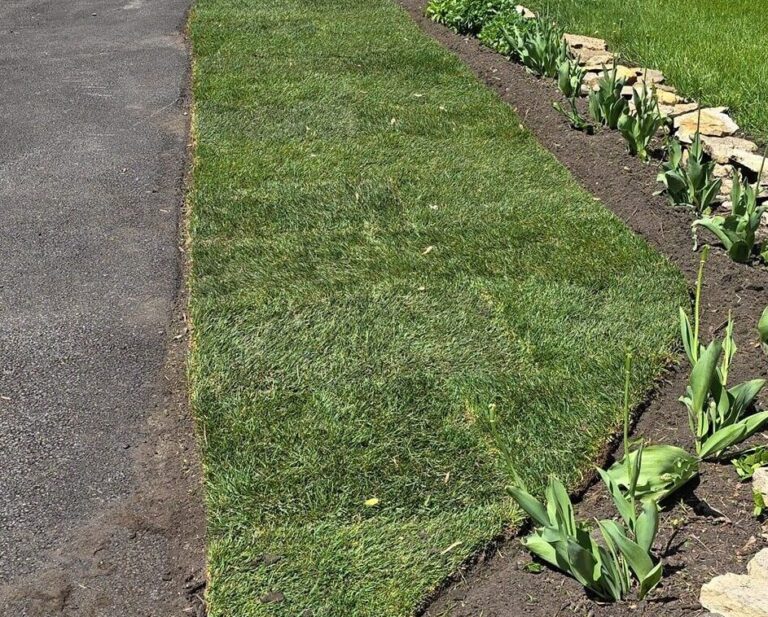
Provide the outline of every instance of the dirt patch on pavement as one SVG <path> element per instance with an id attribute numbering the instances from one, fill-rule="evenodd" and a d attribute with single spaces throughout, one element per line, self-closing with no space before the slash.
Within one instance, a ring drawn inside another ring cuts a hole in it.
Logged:
<path id="1" fill-rule="evenodd" d="M 715 575 L 730 572 L 743 572 L 750 557 L 766 544 L 766 530 L 751 515 L 752 504 L 750 484 L 740 484 L 731 465 L 703 463 L 699 481 L 674 497 L 663 511 L 656 549 L 665 564 L 665 579 L 649 600 L 608 604 L 596 603 L 574 580 L 548 569 L 536 575 L 524 569 L 531 560 L 514 533 L 475 556 L 421 608 L 425 616 L 492 617 L 579 615 L 605 616 L 630 615 L 689 617 L 703 614 L 697 598 L 702 584 Z M 692 211 L 670 207 L 663 197 L 657 196 L 656 165 L 646 165 L 626 153 L 623 140 L 617 132 L 601 131 L 592 136 L 572 130 L 551 103 L 564 100 L 551 80 L 533 78 L 523 68 L 479 44 L 476 39 L 460 36 L 424 17 L 425 0 L 397 0 L 423 30 L 464 61 L 476 75 L 513 107 L 524 124 L 557 158 L 591 194 L 679 268 L 693 286 L 700 256 L 692 251 Z M 702 308 L 702 329 L 704 341 L 722 332 L 731 310 L 735 321 L 734 335 L 740 348 L 733 365 L 732 383 L 768 375 L 768 363 L 756 344 L 756 323 L 768 300 L 768 273 L 763 269 L 734 264 L 722 250 L 714 249 L 706 270 Z M 677 399 L 685 390 L 688 368 L 671 369 L 644 406 L 634 431 L 648 440 L 690 447 L 691 440 L 685 408 Z M 601 484 L 593 484 L 581 491 L 578 509 L 582 517 L 605 517 L 613 511 Z M 597 464 L 611 463 L 611 454 Z"/>

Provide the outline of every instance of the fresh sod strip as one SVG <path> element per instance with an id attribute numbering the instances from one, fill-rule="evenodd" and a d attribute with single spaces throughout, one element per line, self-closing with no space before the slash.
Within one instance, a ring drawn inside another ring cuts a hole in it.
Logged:
<path id="1" fill-rule="evenodd" d="M 601 37 L 608 41 L 611 50 L 621 53 L 630 61 L 663 71 L 681 93 L 712 106 L 729 106 L 746 131 L 764 141 L 768 140 L 768 67 L 765 42 L 768 38 L 768 12 L 764 3 L 751 0 L 530 0 L 529 7 L 555 19 L 569 32 Z"/>
<path id="2" fill-rule="evenodd" d="M 190 370 L 192 403 L 200 424 L 209 511 L 209 610 L 212 617 L 265 615 L 329 617 L 405 616 L 467 556 L 521 516 L 504 490 L 509 479 L 482 421 L 490 404 L 497 405 L 500 429 L 529 488 L 538 493 L 551 471 L 572 485 L 582 478 L 620 422 L 624 350 L 634 350 L 633 402 L 650 387 L 675 342 L 677 305 L 686 299 L 681 275 L 575 184 L 567 172 L 520 125 L 519 119 L 454 57 L 423 34 L 391 0 L 199 0 L 190 21 L 194 53 L 194 167 L 191 206 L 191 311 L 194 333 Z"/>

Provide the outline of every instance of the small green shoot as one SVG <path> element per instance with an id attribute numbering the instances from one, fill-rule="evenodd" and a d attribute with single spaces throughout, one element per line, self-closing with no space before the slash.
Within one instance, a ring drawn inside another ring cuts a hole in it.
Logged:
<path id="1" fill-rule="evenodd" d="M 757 469 L 768 466 L 768 446 L 762 445 L 747 450 L 741 453 L 739 457 L 731 460 L 741 480 L 744 481 L 750 479 Z"/>
<path id="2" fill-rule="evenodd" d="M 761 346 L 764 353 L 768 354 L 768 307 L 766 307 L 763 312 L 759 321 L 758 326 L 758 330 L 760 341 Z"/>
<path id="3" fill-rule="evenodd" d="M 753 501 L 754 505 L 753 512 L 753 516 L 756 518 L 760 518 L 765 512 L 768 507 L 766 503 L 762 493 L 758 491 L 753 491 Z"/>
<path id="4" fill-rule="evenodd" d="M 640 157 L 646 163 L 650 157 L 649 147 L 652 140 L 664 123 L 664 119 L 660 112 L 657 98 L 654 91 L 644 83 L 639 91 L 637 87 L 633 89 L 634 113 L 626 113 L 621 116 L 618 122 L 618 128 L 627 143 L 629 153 Z"/>
<path id="5" fill-rule="evenodd" d="M 701 296 L 702 290 L 704 269 L 710 253 L 710 247 L 706 244 L 701 253 L 697 277 L 695 293 L 694 314 L 694 326 L 692 327 L 686 312 L 681 306 L 679 309 L 679 316 L 681 335 L 685 351 L 691 365 L 693 365 L 697 362 L 701 349 L 701 345 L 699 336 L 700 330 Z"/>
<path id="6" fill-rule="evenodd" d="M 582 117 L 577 108 L 576 101 L 580 94 L 581 88 L 585 73 L 584 69 L 579 66 L 578 62 L 570 58 L 565 58 L 560 63 L 558 70 L 558 77 L 557 81 L 559 89 L 568 100 L 569 107 L 567 109 L 557 102 L 553 103 L 553 107 L 563 115 L 568 121 L 570 126 L 575 129 L 589 133 L 593 132 L 593 126 Z"/>

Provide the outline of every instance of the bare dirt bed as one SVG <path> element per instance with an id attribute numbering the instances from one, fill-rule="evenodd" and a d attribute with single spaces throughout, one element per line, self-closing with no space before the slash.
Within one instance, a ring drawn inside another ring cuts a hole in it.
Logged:
<path id="1" fill-rule="evenodd" d="M 595 602 L 575 581 L 548 568 L 535 575 L 524 568 L 531 560 L 514 533 L 475 557 L 423 606 L 420 614 L 427 616 L 486 617 L 585 615 L 600 617 L 628 615 L 690 617 L 706 613 L 697 602 L 701 585 L 715 575 L 730 572 L 742 573 L 750 557 L 767 544 L 768 530 L 752 517 L 751 485 L 739 483 L 732 465 L 703 463 L 700 479 L 675 497 L 663 510 L 656 550 L 666 566 L 663 584 L 646 601 L 629 601 L 612 605 Z M 693 286 L 700 256 L 692 251 L 691 212 L 670 207 L 663 197 L 657 196 L 656 165 L 646 165 L 627 154 L 620 134 L 606 131 L 591 136 L 572 130 L 550 104 L 562 98 L 551 80 L 537 79 L 500 55 L 481 46 L 476 39 L 462 37 L 424 17 L 425 0 L 397 0 L 422 29 L 455 54 L 516 110 L 523 123 L 572 173 L 579 182 L 632 229 L 679 267 Z M 707 265 L 702 304 L 703 339 L 708 340 L 722 331 L 731 310 L 735 320 L 735 337 L 739 348 L 732 371 L 732 383 L 768 375 L 768 362 L 756 344 L 756 323 L 768 300 L 768 273 L 762 268 L 734 264 L 721 249 L 714 249 Z M 691 447 L 686 411 L 677 398 L 685 391 L 689 367 L 671 368 L 641 411 L 634 432 L 650 441 Z M 613 510 L 600 484 L 593 483 L 580 491 L 578 509 L 581 517 L 607 517 Z M 608 453 L 602 464 L 611 463 L 614 453 Z"/>

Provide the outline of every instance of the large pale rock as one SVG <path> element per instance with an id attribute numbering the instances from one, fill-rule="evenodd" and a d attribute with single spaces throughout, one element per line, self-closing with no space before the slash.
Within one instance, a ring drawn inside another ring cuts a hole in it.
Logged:
<path id="1" fill-rule="evenodd" d="M 626 65 L 616 64 L 615 68 L 617 79 L 623 79 L 627 85 L 627 86 L 631 87 L 638 80 L 638 75 L 635 69 L 625 66 Z"/>
<path id="2" fill-rule="evenodd" d="M 752 482 L 753 484 L 753 491 L 761 493 L 765 502 L 768 503 L 768 467 L 761 467 L 754 471 Z M 768 555 L 765 555 L 763 563 L 768 562 Z M 763 552 L 768 552 L 768 551 L 760 551 Z"/>
<path id="3" fill-rule="evenodd" d="M 741 150 L 749 153 L 753 153 L 757 151 L 757 145 L 748 140 L 730 136 L 724 137 L 702 136 L 702 144 L 705 151 L 715 162 L 723 165 L 729 162 L 732 153 L 736 150 Z"/>
<path id="4" fill-rule="evenodd" d="M 649 84 L 660 85 L 665 82 L 665 77 L 661 71 L 639 67 L 634 69 L 638 76 L 638 82 L 642 83 L 644 82 Z"/>
<path id="5" fill-rule="evenodd" d="M 726 617 L 768 617 L 768 549 L 762 549 L 749 563 L 747 567 L 747 575 L 738 575 L 730 573 L 713 578 L 710 582 L 702 586 L 700 597 L 700 603 L 708 610 Z"/>
<path id="6" fill-rule="evenodd" d="M 733 169 L 734 169 L 732 165 L 722 164 L 717 163 L 714 167 L 712 173 L 712 177 L 716 179 L 731 178 L 733 174 Z"/>
<path id="7" fill-rule="evenodd" d="M 737 165 L 750 170 L 753 174 L 757 174 L 763 169 L 763 174 L 760 180 L 760 184 L 764 186 L 768 186 L 768 162 L 763 166 L 763 156 L 746 150 L 736 149 L 730 153 L 730 160 Z"/>
<path id="8" fill-rule="evenodd" d="M 699 112 L 688 113 L 678 116 L 674 120 L 674 128 L 678 131 L 678 136 L 681 140 L 692 139 L 696 132 L 698 127 L 701 134 L 710 136 L 721 137 L 733 135 L 738 130 L 738 126 L 725 112 L 727 108 L 721 107 L 717 108 L 706 108 L 701 110 L 700 121 L 699 125 Z"/>
<path id="9" fill-rule="evenodd" d="M 660 105 L 673 106 L 683 101 L 674 93 L 664 90 L 660 90 L 649 84 L 647 87 L 655 91 L 656 98 Z M 632 98 L 635 90 L 642 95 L 644 87 L 647 85 L 639 81 L 632 86 L 626 85 L 621 92 L 622 96 L 628 98 Z"/>
<path id="10" fill-rule="evenodd" d="M 592 37 L 569 34 L 565 34 L 564 39 L 571 50 L 580 50 L 582 49 L 598 51 L 607 51 L 607 43 L 602 39 Z"/>
<path id="11" fill-rule="evenodd" d="M 663 104 L 660 103 L 659 108 L 662 115 L 671 118 L 675 118 L 689 113 L 698 109 L 699 105 L 694 102 L 689 103 Z M 682 141 L 686 142 L 686 140 L 679 136 Z M 691 141 L 690 137 L 687 142 L 688 143 L 692 142 Z"/>
<path id="12" fill-rule="evenodd" d="M 591 92 L 599 89 L 599 85 L 600 75 L 598 72 L 586 72 L 582 81 L 581 91 L 583 95 L 587 95 Z"/>
<path id="13" fill-rule="evenodd" d="M 760 551 L 748 564 L 748 575 L 754 579 L 764 580 L 766 585 L 768 585 L 768 548 Z"/>
<path id="14" fill-rule="evenodd" d="M 526 7 L 522 5 L 516 5 L 515 10 L 516 12 L 526 19 L 534 19 L 537 17 L 536 13 Z"/>
<path id="15" fill-rule="evenodd" d="M 700 602 L 706 609 L 727 617 L 768 617 L 768 586 L 764 580 L 730 573 L 716 577 L 702 587 L 700 597 Z"/>

